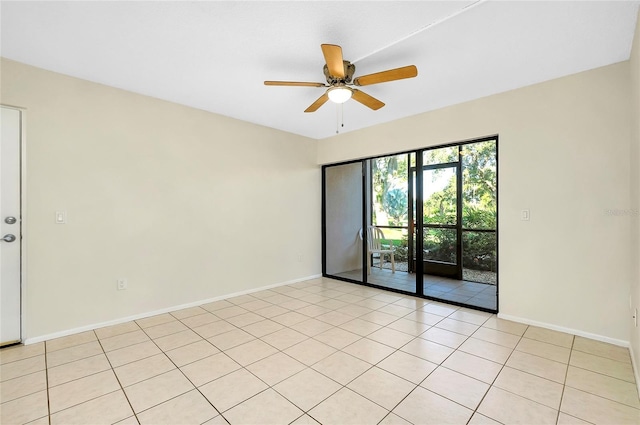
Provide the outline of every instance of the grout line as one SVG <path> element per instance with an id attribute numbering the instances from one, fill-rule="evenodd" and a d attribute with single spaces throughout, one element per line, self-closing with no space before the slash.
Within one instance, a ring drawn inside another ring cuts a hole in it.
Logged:
<path id="1" fill-rule="evenodd" d="M 622 361 L 608 357 L 603 356 L 578 349 L 574 348 L 573 347 L 571 348 L 572 352 L 575 351 L 592 356 L 612 361 L 625 365 L 628 365 L 633 368 L 633 365 L 631 361 L 628 362 Z M 624 348 L 627 349 L 628 351 L 628 348 Z M 625 347 L 620 347 L 623 348 Z"/>
<path id="2" fill-rule="evenodd" d="M 180 373 L 185 377 L 194 388 L 187 391 L 174 396 L 170 398 L 159 403 L 149 407 L 141 412 L 140 413 L 147 411 L 155 407 L 188 393 L 194 389 L 198 391 L 204 398 L 214 409 L 221 417 L 221 412 L 217 410 L 200 390 L 191 380 L 175 363 L 166 353 L 152 338 L 150 338 L 148 334 L 142 329 L 144 333 L 145 333 L 161 352 L 174 366 Z M 131 385 L 136 385 L 141 382 L 147 381 L 163 374 L 171 372 L 174 370 L 169 370 L 171 371 L 164 372 L 153 376 Z M 184 345 L 180 347 L 175 347 L 171 349 L 181 348 L 187 345 Z M 214 346 L 208 340 L 207 342 Z M 205 383 L 201 385 L 208 384 Z M 226 418 L 222 417 L 224 418 L 226 422 Z M 227 374 L 222 376 L 229 375 Z M 203 340 L 207 340 L 203 338 Z M 200 341 L 195 341 L 198 342 Z M 229 372 L 232 373 L 234 372 Z M 124 387 L 123 390 L 124 392 Z M 135 410 L 134 413 L 135 415 Z M 209 418 L 212 419 L 214 418 Z"/>
<path id="3" fill-rule="evenodd" d="M 75 408 L 84 404 L 98 399 L 105 396 L 116 393 L 117 392 L 121 389 L 117 389 L 106 393 L 86 400 L 80 403 L 75 404 L 67 407 L 52 414 L 57 414 L 65 411 L 71 409 Z M 128 418 L 132 416 L 128 416 L 128 417 L 121 419 L 123 420 Z"/>
<path id="4" fill-rule="evenodd" d="M 612 379 L 625 383 L 631 384 L 635 386 L 636 385 L 635 381 L 630 381 L 603 373 L 604 372 L 597 371 L 583 367 L 578 366 L 568 363 L 567 366 L 570 367 L 574 367 L 574 368 L 583 370 L 596 374 Z"/>
<path id="5" fill-rule="evenodd" d="M 111 368 L 111 371 L 115 377 L 126 400 L 130 407 L 134 417 L 139 424 L 140 422 L 138 419 L 137 414 L 131 403 L 127 394 L 118 376 L 115 372 L 115 370 L 104 349 L 100 340 L 96 333 L 96 337 L 105 357 Z M 95 334 L 95 329 L 94 332 Z"/>
<path id="6" fill-rule="evenodd" d="M 47 381 L 48 388 L 56 388 L 56 387 L 80 380 L 81 379 L 101 373 L 107 371 L 108 370 L 102 370 L 84 375 L 80 377 L 69 380 L 55 385 L 49 386 L 49 382 Z M 65 366 L 69 365 L 72 363 L 83 361 L 89 359 L 100 356 L 106 356 L 104 352 L 100 353 L 75 360 L 72 362 L 70 362 L 53 367 L 49 369 L 54 369 Z M 49 368 L 46 372 L 48 373 Z"/>
<path id="7" fill-rule="evenodd" d="M 475 409 L 473 409 L 472 418 L 476 414 L 478 409 L 482 404 L 486 397 L 488 393 L 494 386 L 495 382 L 505 368 L 507 363 L 513 354 L 516 350 L 514 346 L 511 352 L 508 358 L 507 358 L 494 379 L 489 385 L 489 387 L 478 403 Z M 516 348 L 524 336 L 526 329 L 523 333 L 519 338 Z M 528 330 L 528 325 L 527 328 Z M 497 388 L 499 387 L 494 387 Z M 489 418 L 492 419 L 494 418 Z"/>
<path id="8" fill-rule="evenodd" d="M 45 381 L 46 389 L 47 401 L 48 421 L 49 425 L 51 425 L 51 410 L 49 392 L 48 366 L 47 359 L 47 346 L 46 342 L 43 342 L 44 347 L 44 351 L 45 373 Z"/>
<path id="9" fill-rule="evenodd" d="M 562 386 L 562 390 L 560 400 L 560 402 L 558 406 L 558 412 L 556 418 L 556 424 L 559 420 L 560 412 L 561 412 L 562 404 L 564 396 L 564 393 L 567 386 L 567 380 L 571 357 L 573 350 L 573 349 L 575 342 L 575 335 L 572 339 L 569 358 L 567 361 L 567 367 L 565 371 L 565 374 Z"/>
<path id="10" fill-rule="evenodd" d="M 79 378 L 74 379 L 55 386 L 51 387 L 52 388 L 79 380 L 87 377 L 96 375 L 108 371 L 112 371 L 118 381 L 119 385 L 120 383 L 118 379 L 111 364 L 109 362 L 110 369 L 88 374 Z M 54 413 L 56 414 L 64 411 L 78 406 L 85 403 L 92 401 L 104 396 L 115 393 L 120 390 L 113 390 L 109 392 L 73 405 L 67 407 Z M 71 362 L 64 363 L 60 365 L 54 366 L 53 368 L 70 364 L 75 362 L 84 360 L 102 355 L 109 361 L 103 348 L 101 344 L 100 345 L 102 352 L 94 355 L 75 360 Z M 47 380 L 47 395 L 49 390 L 48 379 Z M 75 347 L 84 344 L 79 344 L 75 346 L 67 347 L 68 348 Z M 99 344 L 99 340 L 96 335 L 96 340 Z M 51 416 L 51 412 L 49 415 L 49 421 Z M 120 389 L 123 387 L 120 384 Z M 48 375 L 48 368 L 47 370 L 47 377 Z M 126 398 L 126 392 L 125 395 Z"/>

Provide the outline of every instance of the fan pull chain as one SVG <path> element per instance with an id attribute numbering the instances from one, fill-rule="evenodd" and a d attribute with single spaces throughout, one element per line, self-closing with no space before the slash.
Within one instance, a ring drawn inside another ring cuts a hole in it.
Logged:
<path id="1" fill-rule="evenodd" d="M 342 103 L 335 105 L 337 106 L 336 113 L 336 134 L 339 134 L 339 129 L 344 127 L 344 103 Z"/>

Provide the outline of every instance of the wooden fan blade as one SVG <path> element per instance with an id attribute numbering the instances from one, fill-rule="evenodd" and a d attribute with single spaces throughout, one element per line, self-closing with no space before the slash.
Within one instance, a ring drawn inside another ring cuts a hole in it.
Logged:
<path id="1" fill-rule="evenodd" d="M 353 89 L 352 98 L 357 101 L 370 108 L 373 110 L 377 110 L 386 105 L 379 100 L 357 89 Z"/>
<path id="2" fill-rule="evenodd" d="M 318 109 L 325 103 L 327 102 L 329 98 L 326 92 L 322 95 L 303 112 L 307 113 L 310 112 L 314 112 Z"/>
<path id="3" fill-rule="evenodd" d="M 340 46 L 328 44 L 322 44 L 321 46 L 322 50 L 330 75 L 334 77 L 341 78 L 345 78 L 342 50 Z"/>
<path id="4" fill-rule="evenodd" d="M 416 77 L 417 75 L 417 68 L 413 65 L 403 67 L 380 72 L 358 77 L 354 79 L 354 85 L 363 86 L 397 80 Z"/>
<path id="5" fill-rule="evenodd" d="M 301 82 L 281 81 L 264 81 L 264 85 L 271 86 L 294 86 L 317 87 L 324 87 L 325 85 L 324 83 L 306 82 Z"/>

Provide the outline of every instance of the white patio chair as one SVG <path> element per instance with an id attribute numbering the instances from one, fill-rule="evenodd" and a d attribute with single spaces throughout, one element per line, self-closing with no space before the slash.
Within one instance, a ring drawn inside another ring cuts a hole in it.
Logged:
<path id="1" fill-rule="evenodd" d="M 371 272 L 371 267 L 372 257 L 374 254 L 378 254 L 379 262 L 379 266 L 381 270 L 385 254 L 389 255 L 392 268 L 392 273 L 396 273 L 395 272 L 394 247 L 392 241 L 389 240 L 389 247 L 387 248 L 382 246 L 382 240 L 386 239 L 383 232 L 380 228 L 373 226 L 367 226 L 367 243 L 368 247 L 367 262 L 367 271 L 369 275 Z M 359 230 L 360 238 L 363 239 L 362 229 Z"/>

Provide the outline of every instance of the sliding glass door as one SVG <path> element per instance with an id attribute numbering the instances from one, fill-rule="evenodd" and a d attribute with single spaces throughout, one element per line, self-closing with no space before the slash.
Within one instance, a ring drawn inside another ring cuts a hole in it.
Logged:
<path id="1" fill-rule="evenodd" d="M 323 274 L 357 281 L 361 281 L 363 277 L 363 242 L 360 236 L 364 216 L 363 201 L 364 192 L 363 163 L 360 161 L 328 167 L 324 168 L 323 179 L 323 207 Z"/>
<path id="2" fill-rule="evenodd" d="M 323 272 L 326 276 L 490 311 L 497 311 L 497 136 L 471 142 L 367 159 L 323 167 Z"/>

